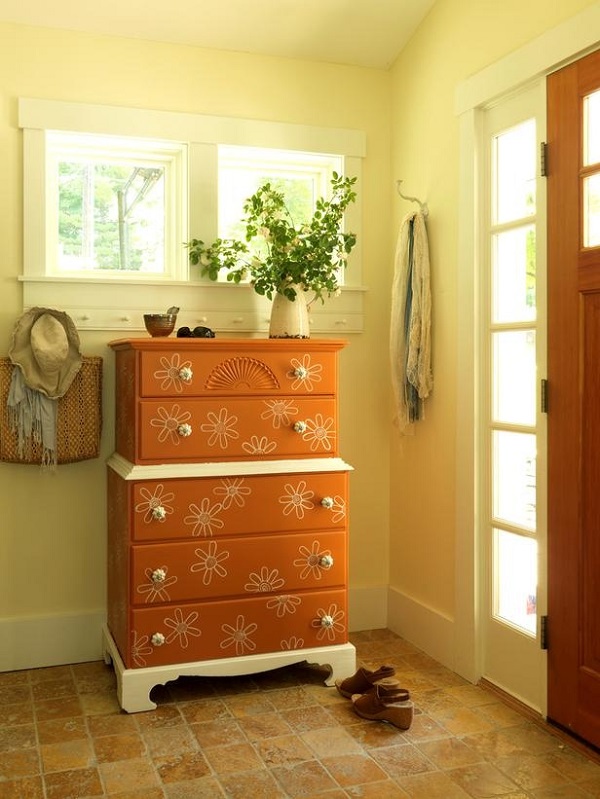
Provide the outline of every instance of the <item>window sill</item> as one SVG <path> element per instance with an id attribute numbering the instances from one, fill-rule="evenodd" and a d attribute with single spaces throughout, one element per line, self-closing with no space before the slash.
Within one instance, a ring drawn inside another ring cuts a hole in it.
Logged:
<path id="1" fill-rule="evenodd" d="M 172 306 L 180 307 L 177 325 L 193 328 L 200 325 L 209 327 L 218 333 L 262 333 L 268 330 L 271 302 L 258 295 L 248 286 L 204 282 L 146 281 L 127 283 L 114 278 L 97 278 L 92 281 L 74 278 L 20 277 L 23 287 L 24 309 L 35 306 L 58 308 L 68 313 L 79 330 L 125 331 L 130 332 L 145 331 L 143 314 L 161 312 Z M 345 286 L 341 296 L 312 304 L 310 310 L 311 330 L 317 333 L 359 333 L 363 331 L 363 306 L 365 287 Z"/>

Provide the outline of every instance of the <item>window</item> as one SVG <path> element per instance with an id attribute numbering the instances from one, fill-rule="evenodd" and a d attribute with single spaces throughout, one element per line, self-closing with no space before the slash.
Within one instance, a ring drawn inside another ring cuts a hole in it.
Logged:
<path id="1" fill-rule="evenodd" d="M 331 180 L 334 172 L 343 173 L 343 157 L 336 155 L 308 153 L 285 150 L 230 146 L 218 146 L 218 236 L 225 239 L 246 237 L 242 221 L 244 214 L 243 206 L 246 199 L 256 192 L 260 185 L 268 182 L 285 196 L 287 206 L 297 227 L 312 217 L 318 197 L 329 197 L 331 190 Z M 338 283 L 344 285 L 344 272 L 340 270 Z M 250 250 L 261 245 L 250 243 Z"/>
<path id="2" fill-rule="evenodd" d="M 233 237 L 238 234 L 238 224 L 243 212 L 243 201 L 255 192 L 262 183 L 268 181 L 288 198 L 288 205 L 298 224 L 311 215 L 318 197 L 328 195 L 333 172 L 343 172 L 343 157 L 336 155 L 307 153 L 284 150 L 226 146 L 220 146 L 218 159 L 219 181 L 219 237 Z"/>
<path id="3" fill-rule="evenodd" d="M 584 221 L 583 246 L 587 248 L 600 246 L 600 172 L 598 172 L 598 164 L 600 160 L 600 90 L 584 97 L 584 162 L 585 174 L 583 178 L 584 193 L 583 191 Z"/>
<path id="4" fill-rule="evenodd" d="M 311 213 L 315 197 L 327 194 L 332 170 L 357 177 L 360 185 L 361 163 L 366 151 L 363 131 L 314 128 L 300 125 L 26 99 L 19 100 L 19 124 L 24 134 L 24 305 L 58 306 L 70 314 L 80 329 L 144 330 L 142 313 L 180 306 L 180 324 L 210 326 L 217 330 L 255 333 L 268 328 L 269 304 L 248 287 L 214 283 L 200 277 L 198 268 L 188 263 L 185 242 L 195 237 L 210 242 L 219 235 L 235 235 L 244 201 L 266 177 L 285 189 L 298 213 Z M 343 296 L 315 310 L 313 331 L 359 332 L 362 328 L 361 251 L 356 246 L 347 264 Z M 348 210 L 346 224 L 360 238 L 360 202 Z"/>
<path id="5" fill-rule="evenodd" d="M 537 139 L 535 118 L 530 118 L 506 129 L 494 132 L 491 138 L 491 217 L 490 221 L 491 273 L 489 300 L 491 308 L 489 330 L 491 359 L 490 370 L 490 394 L 492 399 L 489 418 L 492 534 L 494 538 L 493 561 L 494 586 L 493 591 L 494 616 L 532 635 L 537 633 L 537 616 L 536 475 L 537 450 L 536 435 L 536 318 L 536 167 Z"/>
<path id="6" fill-rule="evenodd" d="M 47 189 L 46 270 L 49 275 L 84 275 L 88 277 L 118 273 L 128 277 L 183 278 L 187 276 L 179 243 L 187 238 L 186 146 L 182 144 L 121 137 L 105 137 L 50 131 L 47 135 L 46 183 Z"/>

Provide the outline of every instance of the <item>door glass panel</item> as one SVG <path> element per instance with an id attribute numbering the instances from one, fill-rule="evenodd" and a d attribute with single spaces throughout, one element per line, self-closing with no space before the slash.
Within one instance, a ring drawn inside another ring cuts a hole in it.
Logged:
<path id="1" fill-rule="evenodd" d="M 536 139 L 535 120 L 530 119 L 494 137 L 493 144 L 494 162 L 495 160 L 492 222 L 496 224 L 500 224 L 534 215 L 536 208 L 536 191 L 535 160 Z"/>
<path id="2" fill-rule="evenodd" d="M 492 462 L 493 466 L 492 509 L 494 518 L 515 526 L 521 527 L 534 531 L 536 523 L 536 438 L 534 434 L 495 430 L 492 434 Z"/>
<path id="3" fill-rule="evenodd" d="M 544 688 L 539 677 L 544 660 L 537 642 L 538 610 L 545 613 L 544 573 L 538 571 L 538 562 L 544 563 L 545 505 L 543 491 L 545 487 L 545 456 L 544 419 L 540 410 L 538 381 L 545 373 L 545 226 L 546 190 L 539 174 L 539 141 L 544 135 L 545 87 L 541 80 L 535 87 L 500 100 L 482 114 L 482 210 L 479 256 L 481 260 L 481 309 L 477 343 L 480 354 L 478 429 L 480 448 L 478 528 L 483 581 L 481 587 L 481 666 L 484 677 L 541 708 Z"/>
<path id="4" fill-rule="evenodd" d="M 584 247 L 593 247 L 600 246 L 600 174 L 595 174 L 584 179 L 584 199 L 583 203 Z M 598 133 L 600 136 L 600 127 Z"/>
<path id="5" fill-rule="evenodd" d="M 530 224 L 495 234 L 492 238 L 492 322 L 499 323 L 534 320 L 536 316 L 536 256 L 535 227 Z"/>
<path id="6" fill-rule="evenodd" d="M 537 632 L 538 575 L 537 510 L 538 363 L 541 334 L 538 329 L 538 267 L 539 223 L 536 192 L 538 155 L 538 134 L 536 116 L 522 122 L 522 105 L 517 105 L 512 119 L 519 120 L 511 126 L 511 115 L 494 110 L 489 118 L 490 146 L 489 202 L 487 327 L 485 339 L 486 363 L 482 415 L 487 427 L 485 517 L 485 553 L 491 579 L 487 585 L 486 634 L 490 653 L 495 652 L 500 641 L 510 646 L 512 652 L 530 651 Z M 502 675 L 505 664 L 494 663 L 491 668 Z"/>
<path id="7" fill-rule="evenodd" d="M 583 122 L 584 136 L 583 163 L 585 166 L 594 164 L 600 162 L 600 91 L 597 91 L 584 98 L 584 107 Z"/>
<path id="8" fill-rule="evenodd" d="M 493 422 L 534 426 L 536 413 L 536 345 L 535 330 L 511 331 L 495 332 L 492 337 L 492 370 Z"/>
<path id="9" fill-rule="evenodd" d="M 501 530 L 494 529 L 494 540 L 495 565 L 494 572 L 494 607 L 496 616 L 534 635 L 536 631 L 537 581 L 537 543 L 534 539 Z"/>

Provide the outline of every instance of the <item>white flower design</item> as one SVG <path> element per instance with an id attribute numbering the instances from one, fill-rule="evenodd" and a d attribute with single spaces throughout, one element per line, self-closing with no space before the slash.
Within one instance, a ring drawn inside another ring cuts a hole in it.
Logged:
<path id="1" fill-rule="evenodd" d="M 277 445 L 276 441 L 269 441 L 266 436 L 259 437 L 255 435 L 251 436 L 250 440 L 242 444 L 242 449 L 247 453 L 251 455 L 266 455 L 276 449 Z"/>
<path id="2" fill-rule="evenodd" d="M 161 483 L 155 486 L 153 494 L 148 488 L 141 486 L 139 490 L 139 495 L 144 499 L 135 505 L 135 513 L 144 513 L 144 522 L 148 524 L 156 518 L 163 523 L 166 516 L 173 513 L 173 509 L 169 503 L 173 500 L 175 496 L 173 492 L 165 492 L 164 487 Z M 154 510 L 161 507 L 165 510 L 165 516 L 159 517 L 154 515 Z"/>
<path id="3" fill-rule="evenodd" d="M 207 432 L 211 434 L 208 440 L 208 446 L 213 446 L 217 443 L 223 450 L 228 447 L 230 439 L 235 440 L 239 438 L 239 434 L 234 428 L 238 420 L 237 416 L 229 416 L 227 408 L 221 408 L 218 415 L 212 411 L 207 413 L 208 422 L 201 425 L 202 432 Z"/>
<path id="4" fill-rule="evenodd" d="M 292 368 L 288 377 L 294 381 L 291 386 L 294 391 L 302 387 L 309 392 L 313 390 L 313 382 L 321 382 L 322 364 L 317 363 L 311 365 L 311 354 L 305 354 L 302 359 L 292 358 L 291 363 Z"/>
<path id="5" fill-rule="evenodd" d="M 160 387 L 162 391 L 168 391 L 171 387 L 180 394 L 183 390 L 183 381 L 181 375 L 181 369 L 191 369 L 191 361 L 182 361 L 179 353 L 174 353 L 170 360 L 165 356 L 161 356 L 160 361 L 161 369 L 155 371 L 153 376 L 157 380 L 162 381 Z"/>
<path id="6" fill-rule="evenodd" d="M 149 638 L 147 635 L 138 637 L 137 631 L 132 631 L 133 641 L 131 649 L 131 655 L 134 662 L 137 666 L 142 667 L 146 666 L 146 660 L 144 656 L 149 655 L 153 653 L 153 649 L 149 644 Z"/>
<path id="7" fill-rule="evenodd" d="M 222 625 L 222 631 L 229 636 L 221 641 L 220 648 L 225 649 L 231 646 L 235 646 L 236 655 L 242 655 L 247 650 L 252 651 L 256 649 L 256 644 L 251 640 L 250 636 L 255 632 L 258 627 L 257 623 L 251 623 L 247 625 L 243 615 L 238 615 L 236 621 L 236 627 L 226 624 Z"/>
<path id="8" fill-rule="evenodd" d="M 303 580 L 312 577 L 313 579 L 320 580 L 322 575 L 323 569 L 321 565 L 321 559 L 326 556 L 330 556 L 332 552 L 328 549 L 324 550 L 320 550 L 320 542 L 315 540 L 310 550 L 303 545 L 298 548 L 301 557 L 294 560 L 293 565 L 298 568 L 302 569 L 299 576 Z"/>
<path id="9" fill-rule="evenodd" d="M 336 494 L 333 498 L 334 503 L 331 509 L 332 513 L 332 522 L 336 523 L 343 520 L 346 515 L 346 502 L 344 498 Z"/>
<path id="10" fill-rule="evenodd" d="M 249 580 L 244 586 L 246 591 L 255 593 L 264 592 L 271 592 L 283 586 L 285 581 L 279 577 L 279 571 L 276 569 L 271 570 L 267 567 L 263 566 L 259 573 L 253 572 L 249 574 Z"/>
<path id="11" fill-rule="evenodd" d="M 287 614 L 291 614 L 295 613 L 297 608 L 301 603 L 301 599 L 299 596 L 287 595 L 279 595 L 268 600 L 266 605 L 269 610 L 275 610 L 278 618 L 281 618 Z"/>
<path id="12" fill-rule="evenodd" d="M 227 509 L 234 503 L 241 508 L 245 506 L 245 501 L 244 497 L 251 494 L 251 487 L 243 485 L 245 478 L 224 478 L 221 482 L 221 486 L 216 486 L 213 490 L 214 495 L 223 496 L 221 502 L 223 509 Z"/>
<path id="13" fill-rule="evenodd" d="M 266 420 L 271 418 L 273 427 L 278 429 L 282 426 L 290 425 L 291 417 L 298 414 L 298 409 L 293 400 L 272 399 L 263 401 L 268 408 L 261 415 L 261 419 Z"/>
<path id="14" fill-rule="evenodd" d="M 318 618 L 312 621 L 312 626 L 319 628 L 316 636 L 319 641 L 326 637 L 331 641 L 334 641 L 337 633 L 342 633 L 346 630 L 342 621 L 345 615 L 344 611 L 338 608 L 337 604 L 331 604 L 327 610 L 320 608 L 317 612 Z"/>
<path id="15" fill-rule="evenodd" d="M 146 594 L 145 602 L 150 603 L 156 601 L 166 601 L 170 599 L 169 593 L 166 589 L 170 586 L 176 583 L 178 578 L 175 576 L 167 577 L 168 569 L 167 565 L 159 567 L 165 574 L 165 578 L 159 581 L 153 580 L 153 569 L 149 568 L 145 568 L 145 575 L 147 579 L 147 583 L 143 583 L 136 588 L 139 594 Z"/>
<path id="16" fill-rule="evenodd" d="M 305 511 L 314 508 L 312 500 L 314 496 L 314 491 L 306 489 L 306 481 L 301 480 L 295 489 L 291 484 L 286 484 L 284 488 L 287 493 L 279 498 L 279 502 L 284 505 L 283 514 L 287 516 L 294 512 L 298 519 L 304 519 Z"/>
<path id="17" fill-rule="evenodd" d="M 310 449 L 314 451 L 321 447 L 329 451 L 332 447 L 331 442 L 335 437 L 335 430 L 332 430 L 335 420 L 331 417 L 325 419 L 322 414 L 316 414 L 315 419 L 307 419 L 306 424 L 307 428 L 303 435 L 303 440 L 311 442 Z"/>
<path id="18" fill-rule="evenodd" d="M 226 569 L 221 565 L 223 561 L 227 560 L 230 554 L 227 550 L 217 553 L 217 543 L 214 541 L 210 541 L 206 549 L 199 548 L 195 550 L 195 554 L 199 558 L 199 562 L 193 563 L 190 567 L 190 571 L 203 573 L 202 581 L 205 586 L 211 583 L 213 576 L 226 577 L 228 573 Z"/>
<path id="19" fill-rule="evenodd" d="M 164 624 L 172 630 L 166 637 L 166 642 L 170 643 L 176 639 L 179 639 L 179 645 L 183 648 L 187 648 L 189 644 L 189 640 L 188 636 L 197 637 L 201 636 L 201 631 L 192 625 L 198 618 L 199 614 L 195 611 L 190 612 L 184 620 L 182 609 L 176 608 L 174 611 L 174 618 L 165 618 Z"/>
<path id="20" fill-rule="evenodd" d="M 159 443 L 162 443 L 169 438 L 171 444 L 177 445 L 181 442 L 181 437 L 178 432 L 179 426 L 189 421 L 191 417 L 190 411 L 183 411 L 178 404 L 174 404 L 170 411 L 166 408 L 161 406 L 157 409 L 158 417 L 150 419 L 150 426 L 160 428 L 158 436 Z"/>
<path id="21" fill-rule="evenodd" d="M 209 498 L 203 498 L 199 507 L 195 504 L 190 504 L 189 509 L 190 513 L 184 519 L 184 523 L 193 526 L 192 533 L 193 536 L 203 535 L 208 537 L 213 535 L 213 529 L 222 529 L 225 523 L 218 516 L 222 510 L 222 506 L 219 502 L 211 506 Z"/>
<path id="22" fill-rule="evenodd" d="M 304 639 L 295 636 L 291 636 L 288 640 L 282 640 L 280 644 L 282 650 L 291 650 L 302 649 L 304 646 Z"/>

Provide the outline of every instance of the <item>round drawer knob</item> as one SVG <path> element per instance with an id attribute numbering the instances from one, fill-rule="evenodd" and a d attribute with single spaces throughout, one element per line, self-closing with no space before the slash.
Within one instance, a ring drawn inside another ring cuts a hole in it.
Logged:
<path id="1" fill-rule="evenodd" d="M 165 636 L 159 632 L 155 632 L 151 637 L 151 642 L 153 646 L 159 647 L 165 644 Z"/>
<path id="2" fill-rule="evenodd" d="M 332 497 L 327 496 L 322 498 L 321 502 L 321 506 L 326 509 L 331 509 L 334 505 L 334 501 Z"/>
<path id="3" fill-rule="evenodd" d="M 183 423 L 178 426 L 177 431 L 180 437 L 189 437 L 192 433 L 192 426 L 186 423 Z"/>
<path id="4" fill-rule="evenodd" d="M 159 568 L 154 570 L 151 574 L 151 578 L 154 583 L 158 583 L 163 582 L 166 578 L 166 572 L 163 568 Z"/>
<path id="5" fill-rule="evenodd" d="M 332 616 L 328 615 L 323 615 L 325 616 L 322 616 L 320 621 L 321 627 L 326 628 L 332 628 L 334 625 L 334 620 Z"/>
<path id="6" fill-rule="evenodd" d="M 308 373 L 308 370 L 303 366 L 299 366 L 295 368 L 293 373 L 295 377 L 299 378 L 299 379 L 303 380 L 307 377 Z"/>
<path id="7" fill-rule="evenodd" d="M 298 433 L 302 433 L 306 432 L 307 427 L 306 422 L 302 421 L 298 421 L 294 423 L 293 427 L 294 431 Z"/>
<path id="8" fill-rule="evenodd" d="M 161 521 L 165 519 L 167 514 L 166 510 L 163 506 L 159 505 L 152 509 L 152 515 L 153 519 Z"/>
<path id="9" fill-rule="evenodd" d="M 180 369 L 178 373 L 181 380 L 185 382 L 191 382 L 193 376 L 193 372 L 191 367 L 185 366 Z"/>
<path id="10" fill-rule="evenodd" d="M 334 562 L 333 557 L 329 554 L 323 555 L 320 559 L 319 563 L 321 567 L 325 569 L 329 569 L 333 566 Z"/>

